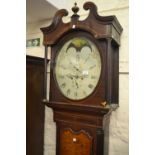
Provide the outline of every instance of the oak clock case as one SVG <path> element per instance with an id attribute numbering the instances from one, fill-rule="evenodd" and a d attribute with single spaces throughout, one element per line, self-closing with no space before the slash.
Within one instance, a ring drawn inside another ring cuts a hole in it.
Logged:
<path id="1" fill-rule="evenodd" d="M 118 91 L 119 81 L 119 55 L 120 37 L 123 29 L 115 16 L 99 16 L 97 12 L 97 8 L 95 4 L 91 2 L 86 2 L 83 7 L 85 10 L 89 10 L 89 16 L 84 20 L 80 22 L 78 13 L 79 9 L 76 3 L 72 9 L 73 13 L 71 17 L 71 21 L 67 23 L 63 23 L 62 18 L 68 15 L 68 11 L 64 9 L 58 11 L 55 16 L 51 25 L 41 29 L 44 36 L 43 42 L 45 47 L 45 57 L 44 62 L 45 66 L 44 81 L 44 96 L 43 103 L 53 109 L 54 116 L 53 118 L 56 123 L 57 134 L 56 137 L 56 155 L 108 155 L 110 113 L 118 107 L 118 99 L 119 95 Z M 50 76 L 50 86 L 49 99 L 46 98 L 47 94 L 47 64 L 48 60 L 46 55 L 51 54 L 50 63 L 51 61 Z"/>

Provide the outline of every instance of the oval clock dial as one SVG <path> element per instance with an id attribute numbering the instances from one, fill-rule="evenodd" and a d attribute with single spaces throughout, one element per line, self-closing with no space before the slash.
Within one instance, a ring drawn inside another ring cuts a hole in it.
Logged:
<path id="1" fill-rule="evenodd" d="M 95 89 L 99 81 L 99 80 L 101 73 L 101 60 L 100 55 L 98 49 L 94 43 L 88 39 L 84 37 L 75 37 L 64 44 L 60 50 L 56 58 L 55 74 L 57 83 L 60 91 L 66 97 L 73 100 L 80 100 L 85 98 L 89 96 Z"/>

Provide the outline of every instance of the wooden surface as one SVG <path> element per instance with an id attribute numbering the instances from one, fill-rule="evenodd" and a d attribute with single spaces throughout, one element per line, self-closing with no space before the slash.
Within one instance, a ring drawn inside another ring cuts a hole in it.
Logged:
<path id="1" fill-rule="evenodd" d="M 44 71 L 43 59 L 38 58 L 34 57 L 27 56 L 26 59 L 26 155 L 43 155 L 43 151 L 44 123 L 44 108 L 45 108 L 41 101 L 42 101 L 43 81 L 43 69 Z"/>
<path id="2" fill-rule="evenodd" d="M 92 142 L 92 138 L 91 138 L 83 131 L 78 132 L 74 132 L 70 129 L 66 130 L 61 131 L 60 136 L 60 155 L 91 155 Z"/>
<path id="3" fill-rule="evenodd" d="M 120 44 L 120 35 L 123 29 L 122 28 L 116 17 L 117 16 L 102 16 L 98 15 L 97 10 L 97 8 L 95 4 L 91 2 L 86 2 L 83 7 L 84 7 L 85 10 L 89 10 L 89 14 L 87 18 L 84 20 L 80 21 L 77 15 L 75 17 L 73 14 L 72 19 L 72 21 L 67 23 L 63 23 L 62 19 L 63 17 L 68 15 L 68 11 L 64 9 L 59 10 L 54 17 L 53 20 L 52 24 L 50 26 L 42 28 L 41 29 L 44 34 L 44 41 L 43 39 L 44 45 L 52 45 L 56 43 L 61 37 L 70 31 L 74 31 L 75 29 L 82 30 L 83 30 L 90 33 L 91 34 L 97 39 L 106 38 L 111 38 L 118 44 Z"/>
<path id="4" fill-rule="evenodd" d="M 112 104 L 114 108 L 118 107 L 119 99 L 118 93 L 119 79 L 119 56 L 120 36 L 123 30 L 120 24 L 115 16 L 99 16 L 97 12 L 97 8 L 95 4 L 91 2 L 86 2 L 83 6 L 85 10 L 89 10 L 89 16 L 84 20 L 80 22 L 78 12 L 78 7 L 76 6 L 72 9 L 74 13 L 71 17 L 71 21 L 67 23 L 63 23 L 62 18 L 68 15 L 68 11 L 64 9 L 58 11 L 55 16 L 51 25 L 47 27 L 41 28 L 44 36 L 43 42 L 45 46 L 49 48 L 51 52 L 51 61 L 50 84 L 49 101 L 44 101 L 45 104 L 53 109 L 54 113 L 54 121 L 56 122 L 57 130 L 56 155 L 108 155 L 109 133 L 109 118 L 113 109 Z M 101 62 L 102 66 L 100 79 L 93 93 L 86 98 L 81 100 L 71 100 L 64 96 L 60 91 L 58 87 L 56 82 L 55 71 L 56 57 L 64 43 L 70 39 L 74 37 L 78 37 L 83 36 L 94 42 L 98 49 L 101 57 Z M 73 138 L 79 139 L 78 143 L 73 143 Z"/>
<path id="5" fill-rule="evenodd" d="M 71 21 L 67 23 L 63 23 L 62 18 L 68 15 L 67 10 L 63 9 L 58 11 L 54 17 L 53 21 L 51 25 L 47 27 L 41 28 L 44 37 L 43 41 L 45 46 L 49 46 L 51 53 L 52 57 L 51 58 L 52 61 L 51 66 L 51 71 L 50 94 L 50 101 L 60 103 L 58 102 L 70 103 L 70 104 L 76 101 L 69 100 L 65 97 L 62 94 L 58 89 L 55 79 L 54 69 L 56 61 L 56 57 L 60 49 L 66 41 L 74 37 L 83 36 L 94 42 L 97 47 L 98 47 L 101 58 L 102 67 L 101 72 L 101 76 L 98 85 L 93 93 L 87 98 L 76 102 L 78 104 L 99 106 L 102 107 L 102 102 L 106 102 L 109 104 L 118 104 L 118 89 L 119 81 L 118 77 L 119 69 L 119 54 L 120 36 L 123 29 L 115 16 L 100 16 L 97 12 L 97 8 L 95 4 L 91 2 L 86 2 L 83 6 L 85 10 L 89 10 L 89 16 L 84 20 L 80 22 L 78 12 L 74 13 L 71 17 Z M 78 10 L 77 8 L 72 10 Z"/>

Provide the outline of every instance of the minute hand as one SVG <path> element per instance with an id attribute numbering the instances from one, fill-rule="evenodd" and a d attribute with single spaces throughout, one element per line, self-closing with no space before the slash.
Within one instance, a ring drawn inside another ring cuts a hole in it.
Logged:
<path id="1" fill-rule="evenodd" d="M 80 69 L 73 65 L 73 66 L 76 70 L 77 71 L 81 73 L 83 72 L 80 70 Z"/>
<path id="2" fill-rule="evenodd" d="M 77 69 L 75 70 L 81 73 L 83 72 L 78 68 L 70 61 L 70 64 L 74 67 L 72 68 Z"/>

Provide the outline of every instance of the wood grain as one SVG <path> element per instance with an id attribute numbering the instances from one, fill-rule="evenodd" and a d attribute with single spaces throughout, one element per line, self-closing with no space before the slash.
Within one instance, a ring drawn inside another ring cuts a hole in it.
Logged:
<path id="1" fill-rule="evenodd" d="M 43 155 L 44 135 L 44 114 L 45 106 L 46 105 L 42 104 L 43 90 L 43 83 L 44 63 L 44 59 L 30 56 L 27 56 L 26 59 L 26 155 Z"/>
<path id="2" fill-rule="evenodd" d="M 110 116 L 111 112 L 118 107 L 119 102 L 118 98 L 119 80 L 119 53 L 120 39 L 122 31 L 123 30 L 115 15 L 113 16 L 100 16 L 97 12 L 97 8 L 95 4 L 91 2 L 86 2 L 83 6 L 85 10 L 89 10 L 89 14 L 87 18 L 83 21 L 79 20 L 78 9 L 76 5 L 72 8 L 73 12 L 70 22 L 66 23 L 63 23 L 62 18 L 68 15 L 68 11 L 64 9 L 59 10 L 56 14 L 53 20 L 52 24 L 47 27 L 41 28 L 44 36 L 43 42 L 45 46 L 50 48 L 51 52 L 51 60 L 50 84 L 49 101 L 43 101 L 46 105 L 53 109 L 54 113 L 54 120 L 56 123 L 57 128 L 56 155 L 108 155 L 103 153 L 108 151 L 108 147 L 109 139 L 108 139 Z M 101 75 L 98 83 L 94 91 L 87 98 L 80 100 L 72 100 L 66 97 L 61 93 L 59 89 L 56 81 L 55 70 L 56 59 L 62 46 L 69 40 L 75 37 L 82 37 L 82 36 L 90 40 L 95 44 L 99 51 L 101 58 Z M 108 103 L 104 106 L 103 103 Z"/>
<path id="3" fill-rule="evenodd" d="M 92 153 L 92 138 L 91 138 L 83 131 L 78 132 L 74 132 L 70 129 L 66 130 L 63 130 L 60 135 L 60 155 L 91 155 Z"/>

